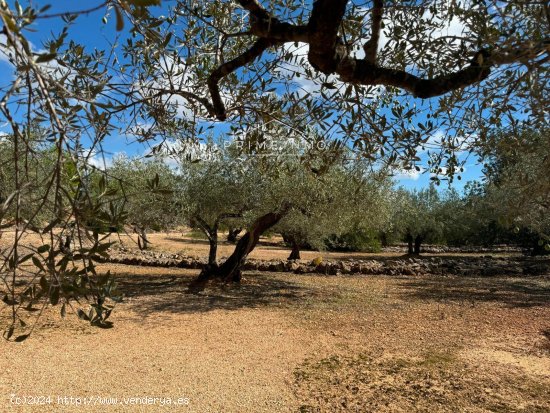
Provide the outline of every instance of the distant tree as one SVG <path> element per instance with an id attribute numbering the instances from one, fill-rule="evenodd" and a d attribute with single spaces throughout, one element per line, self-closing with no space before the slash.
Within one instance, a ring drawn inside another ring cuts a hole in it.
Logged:
<path id="1" fill-rule="evenodd" d="M 487 178 L 486 189 L 487 198 L 490 202 L 494 211 L 511 227 L 515 227 L 518 233 L 523 227 L 534 234 L 532 249 L 535 254 L 550 250 L 550 180 L 550 129 L 539 129 L 525 128 L 518 132 L 498 131 L 491 136 L 493 150 L 485 153 L 486 157 L 485 170 Z"/>
<path id="2" fill-rule="evenodd" d="M 117 205 L 123 204 L 127 222 L 131 225 L 133 230 L 138 236 L 138 245 L 140 249 L 147 249 L 149 242 L 147 236 L 147 230 L 159 230 L 174 227 L 181 218 L 181 213 L 178 209 L 177 194 L 178 177 L 162 159 L 143 160 L 136 158 L 130 158 L 123 156 L 117 156 L 107 171 L 114 183 L 124 189 L 124 196 L 119 198 Z"/>
<path id="3" fill-rule="evenodd" d="M 360 158 L 349 158 L 345 156 L 343 160 L 334 165 L 321 177 L 310 176 L 309 182 L 305 177 L 300 187 L 301 200 L 299 201 L 300 209 L 291 211 L 274 229 L 280 232 L 292 249 L 289 259 L 299 259 L 300 249 L 305 246 L 316 249 L 324 249 L 335 240 L 344 235 L 354 232 L 377 232 L 386 225 L 389 218 L 389 208 L 384 197 L 390 193 L 391 182 L 383 170 L 374 172 L 371 164 Z"/>
<path id="4" fill-rule="evenodd" d="M 460 246 L 464 245 L 487 246 L 501 243 L 514 242 L 511 231 L 504 225 L 502 216 L 493 203 L 487 193 L 484 182 L 474 181 L 466 184 L 461 194 L 456 189 L 448 189 L 441 193 L 440 219 L 444 222 L 442 240 L 449 245 Z"/>
<path id="5" fill-rule="evenodd" d="M 205 235 L 209 242 L 208 266 L 214 269 L 217 265 L 218 232 L 223 226 L 232 227 L 237 226 L 241 227 L 247 224 L 247 217 L 260 201 L 262 197 L 262 177 L 252 162 L 243 162 L 228 146 L 211 143 L 205 148 L 201 148 L 199 153 L 194 154 L 199 158 L 189 161 L 184 158 L 181 162 L 181 189 L 178 195 L 183 206 L 183 212 L 187 221 L 198 227 Z"/>
<path id="6" fill-rule="evenodd" d="M 396 200 L 393 206 L 394 210 L 393 219 L 395 227 L 398 233 L 402 235 L 407 242 L 409 254 L 421 254 L 421 243 L 440 240 L 444 225 L 441 216 L 441 201 L 440 196 L 434 184 L 431 184 L 427 189 L 408 191 L 402 189 L 398 190 Z"/>

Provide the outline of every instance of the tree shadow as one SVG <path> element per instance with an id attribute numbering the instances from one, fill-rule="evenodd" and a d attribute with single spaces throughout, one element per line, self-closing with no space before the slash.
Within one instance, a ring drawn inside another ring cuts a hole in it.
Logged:
<path id="1" fill-rule="evenodd" d="M 193 238 L 193 239 L 189 238 L 185 238 L 167 237 L 168 238 L 164 238 L 164 240 L 178 243 L 191 244 L 195 245 L 198 244 L 205 245 L 209 245 L 209 244 L 208 240 L 204 239 Z"/>
<path id="2" fill-rule="evenodd" d="M 210 245 L 207 239 L 200 238 L 180 237 L 167 237 L 162 240 L 169 241 L 178 243 L 193 244 L 201 244 Z M 259 247 L 273 248 L 284 249 L 291 249 L 280 242 L 270 241 L 261 239 L 258 243 Z M 228 245 L 232 246 L 236 245 L 236 242 L 227 241 L 223 236 L 219 238 L 218 245 Z M 241 238 L 237 238 L 237 240 Z"/>
<path id="3" fill-rule="evenodd" d="M 177 313 L 198 313 L 216 310 L 236 310 L 244 308 L 250 308 L 273 307 L 282 308 L 294 306 L 305 298 L 317 293 L 311 289 L 292 281 L 290 273 L 287 281 L 280 275 L 274 276 L 268 273 L 246 273 L 241 284 L 226 284 L 214 282 L 198 295 L 186 293 L 190 282 L 198 275 L 198 270 L 191 275 L 187 272 L 181 275 L 169 274 L 150 275 L 125 273 L 118 273 L 116 277 L 118 288 L 131 302 L 131 308 L 144 316 L 162 312 Z"/>
<path id="4" fill-rule="evenodd" d="M 409 279 L 400 283 L 402 294 L 408 298 L 430 301 L 444 302 L 449 301 L 473 304 L 483 302 L 499 303 L 512 308 L 525 308 L 541 306 L 550 306 L 550 278 L 546 277 L 519 278 L 489 277 L 434 277 L 432 278 L 423 278 L 417 281 Z"/>

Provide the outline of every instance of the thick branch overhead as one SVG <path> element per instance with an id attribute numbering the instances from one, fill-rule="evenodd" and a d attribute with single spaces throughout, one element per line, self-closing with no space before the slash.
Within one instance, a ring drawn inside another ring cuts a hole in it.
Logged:
<path id="1" fill-rule="evenodd" d="M 261 56 L 266 49 L 277 42 L 271 39 L 260 38 L 255 42 L 251 48 L 236 58 L 219 66 L 216 70 L 212 72 L 208 80 L 208 86 L 212 99 L 215 115 L 220 120 L 225 120 L 226 116 L 225 109 L 220 93 L 219 86 L 219 81 L 224 77 L 245 65 L 250 63 L 258 57 Z"/>
<path id="2" fill-rule="evenodd" d="M 208 83 L 216 119 L 223 120 L 228 116 L 219 91 L 219 82 L 226 76 L 260 57 L 267 48 L 289 42 L 301 42 L 309 44 L 308 60 L 313 67 L 326 75 L 335 74 L 344 82 L 360 85 L 383 85 L 396 87 L 407 91 L 417 98 L 428 98 L 438 96 L 480 82 L 489 76 L 492 67 L 535 59 L 544 54 L 550 54 L 550 43 L 547 39 L 538 43 L 528 42 L 520 44 L 513 48 L 485 50 L 478 51 L 467 66 L 450 73 L 429 78 L 423 78 L 403 70 L 379 66 L 376 61 L 377 52 L 379 45 L 384 7 L 383 0 L 374 0 L 371 12 L 371 37 L 364 45 L 365 57 L 360 59 L 349 56 L 348 49 L 340 35 L 341 27 L 349 0 L 314 0 L 308 25 L 296 25 L 280 21 L 276 16 L 272 16 L 257 0 L 237 0 L 238 4 L 249 12 L 250 31 L 257 39 L 253 46 L 238 57 L 219 66 L 210 76 Z"/>
<path id="3" fill-rule="evenodd" d="M 372 13 L 371 38 L 366 42 L 363 48 L 365 53 L 365 60 L 375 65 L 376 60 L 376 56 L 379 43 L 380 34 L 382 22 L 383 8 L 383 0 L 374 0 L 374 7 Z"/>

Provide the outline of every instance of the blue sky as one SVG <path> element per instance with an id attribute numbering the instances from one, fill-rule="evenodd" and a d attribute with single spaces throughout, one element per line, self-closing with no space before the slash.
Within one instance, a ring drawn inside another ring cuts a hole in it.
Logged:
<path id="1" fill-rule="evenodd" d="M 101 21 L 105 13 L 105 8 L 88 15 L 80 16 L 70 33 L 70 37 L 79 43 L 86 45 L 90 48 L 108 48 L 110 43 L 119 36 L 123 39 L 127 30 L 128 26 L 121 32 L 115 31 L 115 19 L 112 15 L 106 24 Z M 134 141 L 130 138 L 114 135 L 106 139 L 103 146 L 107 158 L 118 153 L 125 153 L 131 156 L 144 154 L 148 147 Z M 36 31 L 26 33 L 36 49 L 40 49 L 43 43 L 50 38 L 52 33 L 58 33 L 62 27 L 62 23 L 59 18 L 38 20 L 34 27 Z M 101 1 L 49 0 L 51 1 L 36 1 L 32 3 L 42 5 L 51 4 L 48 14 L 61 12 L 82 10 L 91 8 L 102 3 Z M 430 182 L 430 175 L 427 171 L 423 173 L 400 174 L 396 176 L 398 184 L 410 189 L 427 187 Z M 456 189 L 461 189 L 467 181 L 479 179 L 481 175 L 481 166 L 477 164 L 476 159 L 471 157 L 466 161 L 465 168 L 460 181 L 456 180 L 453 185 Z M 0 60 L 0 79 L 10 78 L 12 69 L 5 61 Z M 426 159 L 426 152 L 420 155 L 424 163 Z M 446 183 L 442 181 L 442 187 L 446 187 Z M 460 156 L 466 157 L 466 153 Z"/>

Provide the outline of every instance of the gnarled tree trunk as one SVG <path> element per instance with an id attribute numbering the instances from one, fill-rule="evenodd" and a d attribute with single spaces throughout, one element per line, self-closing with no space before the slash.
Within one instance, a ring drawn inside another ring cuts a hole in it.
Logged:
<path id="1" fill-rule="evenodd" d="M 381 245 L 382 247 L 386 247 L 389 245 L 388 241 L 388 237 L 386 232 L 385 231 L 381 231 L 383 232 L 380 232 L 380 237 Z"/>
<path id="2" fill-rule="evenodd" d="M 190 285 L 188 291 L 194 293 L 202 291 L 205 287 L 208 281 L 215 278 L 223 280 L 225 282 L 240 282 L 241 278 L 241 268 L 249 254 L 253 250 L 257 244 L 261 235 L 266 231 L 278 223 L 286 214 L 289 208 L 285 207 L 279 212 L 270 212 L 258 218 L 241 238 L 238 242 L 233 253 L 228 257 L 226 261 L 220 265 L 207 265 Z"/>
<path id="3" fill-rule="evenodd" d="M 138 238 L 138 248 L 141 250 L 147 250 L 148 248 L 149 241 L 148 241 L 145 227 L 138 225 L 134 225 L 133 229 L 136 234 L 137 232 Z"/>
<path id="4" fill-rule="evenodd" d="M 232 243 L 236 243 L 237 239 L 237 237 L 240 233 L 242 230 L 242 228 L 230 228 L 228 233 L 227 240 L 227 241 Z"/>
<path id="5" fill-rule="evenodd" d="M 209 253 L 208 264 L 211 265 L 215 265 L 217 260 L 217 255 L 218 237 L 217 230 L 211 232 L 208 238 L 209 238 Z"/>
<path id="6" fill-rule="evenodd" d="M 200 228 L 207 237 L 209 243 L 209 247 L 208 266 L 213 266 L 217 265 L 217 258 L 218 236 L 219 218 L 215 221 L 213 225 L 209 225 L 204 219 L 197 214 L 194 218 L 199 225 Z"/>
<path id="7" fill-rule="evenodd" d="M 292 249 L 290 254 L 288 258 L 288 260 L 299 260 L 300 258 L 300 247 L 298 243 L 294 237 L 290 237 L 290 242 Z"/>

